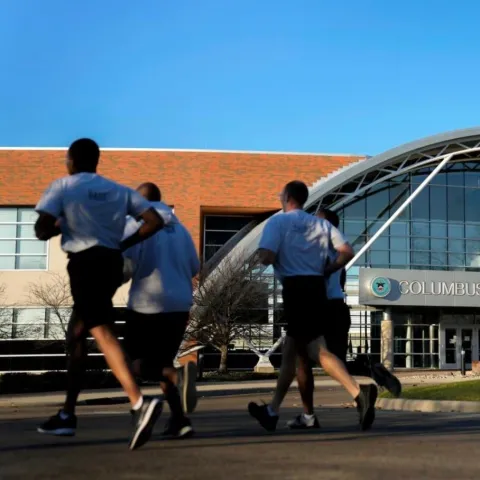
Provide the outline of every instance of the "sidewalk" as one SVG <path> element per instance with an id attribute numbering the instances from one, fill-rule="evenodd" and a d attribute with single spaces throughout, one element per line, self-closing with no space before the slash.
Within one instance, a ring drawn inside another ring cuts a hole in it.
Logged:
<path id="1" fill-rule="evenodd" d="M 259 394 L 271 392 L 275 388 L 276 380 L 257 381 L 231 382 L 205 382 L 197 385 L 199 397 L 225 396 L 247 394 Z M 64 400 L 64 392 L 7 395 L 0 395 L 0 408 L 27 406 L 45 406 L 60 405 Z M 472 376 L 463 377 L 450 374 L 446 375 L 422 372 L 414 375 L 408 373 L 404 374 L 400 373 L 398 377 L 404 386 L 423 385 L 432 385 L 478 379 Z M 104 390 L 89 390 L 81 393 L 79 405 L 99 404 L 128 403 L 124 393 L 121 389 L 108 389 Z M 316 388 L 341 388 L 337 382 L 327 377 L 316 377 L 315 382 Z M 158 387 L 147 387 L 142 389 L 145 394 L 156 395 L 162 393 Z M 360 377 L 356 379 L 360 383 L 369 383 L 369 379 Z M 291 388 L 296 389 L 296 381 Z"/>

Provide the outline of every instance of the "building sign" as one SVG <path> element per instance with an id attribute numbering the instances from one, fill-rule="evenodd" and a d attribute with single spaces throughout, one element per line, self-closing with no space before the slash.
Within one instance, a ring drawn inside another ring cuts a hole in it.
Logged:
<path id="1" fill-rule="evenodd" d="M 480 273 L 466 272 L 444 272 L 423 270 L 375 269 L 361 268 L 359 280 L 359 303 L 366 305 L 432 306 L 447 307 L 480 307 Z"/>

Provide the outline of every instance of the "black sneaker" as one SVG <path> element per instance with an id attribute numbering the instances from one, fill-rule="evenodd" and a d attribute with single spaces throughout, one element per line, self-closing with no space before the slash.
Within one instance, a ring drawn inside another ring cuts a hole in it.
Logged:
<path id="1" fill-rule="evenodd" d="M 150 438 L 155 424 L 162 411 L 162 401 L 156 397 L 144 397 L 143 403 L 140 409 L 131 411 L 133 423 L 133 431 L 129 446 L 130 450 L 134 450 L 144 445 Z"/>
<path id="2" fill-rule="evenodd" d="M 248 406 L 248 410 L 251 416 L 255 418 L 265 430 L 272 432 L 275 431 L 279 418 L 277 414 L 273 416 L 269 414 L 267 405 L 259 405 L 251 401 Z"/>
<path id="3" fill-rule="evenodd" d="M 359 414 L 359 420 L 362 430 L 366 430 L 370 429 L 374 421 L 375 417 L 375 405 L 378 393 L 377 387 L 373 384 L 367 385 L 360 385 L 360 393 L 355 400 L 357 405 L 357 410 Z"/>
<path id="4" fill-rule="evenodd" d="M 61 409 L 57 414 L 53 416 L 37 428 L 38 433 L 47 434 L 58 436 L 74 436 L 76 432 L 77 422 L 77 418 L 75 415 L 71 415 L 64 419 L 61 415 Z"/>
<path id="5" fill-rule="evenodd" d="M 196 388 L 197 370 L 197 365 L 193 362 L 188 362 L 183 369 L 181 377 L 181 381 L 179 390 L 181 391 L 182 406 L 185 413 L 193 413 L 196 407 L 197 403 L 197 392 Z"/>
<path id="6" fill-rule="evenodd" d="M 193 435 L 194 431 L 190 421 L 186 416 L 177 421 L 172 416 L 167 422 L 163 435 L 166 436 L 178 438 L 187 438 Z"/>
<path id="7" fill-rule="evenodd" d="M 287 426 L 291 429 L 319 429 L 320 425 L 315 414 L 310 418 L 307 419 L 304 414 L 300 414 L 291 421 L 287 422 Z"/>
<path id="8" fill-rule="evenodd" d="M 392 374 L 382 363 L 378 363 L 371 366 L 372 377 L 376 383 L 380 386 L 385 388 L 396 398 L 400 397 L 402 390 L 402 386 L 400 382 L 397 377 Z"/>

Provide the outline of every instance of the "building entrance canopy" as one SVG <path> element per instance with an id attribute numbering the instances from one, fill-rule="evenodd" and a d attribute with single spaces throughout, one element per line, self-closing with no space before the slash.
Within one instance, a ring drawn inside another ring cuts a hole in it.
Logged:
<path id="1" fill-rule="evenodd" d="M 480 307 L 480 274 L 475 272 L 455 272 L 424 270 L 382 269 L 361 268 L 359 274 L 359 303 L 363 305 L 376 306 L 419 306 L 442 307 Z"/>

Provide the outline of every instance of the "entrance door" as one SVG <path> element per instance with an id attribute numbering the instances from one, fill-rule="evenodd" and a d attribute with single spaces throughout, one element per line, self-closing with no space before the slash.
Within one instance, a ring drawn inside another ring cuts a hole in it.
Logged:
<path id="1" fill-rule="evenodd" d="M 471 369 L 472 364 L 472 360 L 479 360 L 479 346 L 478 341 L 480 337 L 480 329 L 475 327 L 441 326 L 441 368 L 446 369 L 461 369 L 461 353 L 463 348 L 465 355 L 465 363 L 467 369 Z"/>

